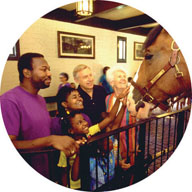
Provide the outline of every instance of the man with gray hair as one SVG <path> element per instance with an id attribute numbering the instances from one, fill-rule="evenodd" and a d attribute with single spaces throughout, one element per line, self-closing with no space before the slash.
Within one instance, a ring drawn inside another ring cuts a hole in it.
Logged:
<path id="1" fill-rule="evenodd" d="M 81 64 L 77 66 L 76 66 L 73 71 L 74 80 L 79 84 L 78 89 L 79 92 L 82 98 L 83 98 L 84 112 L 85 113 L 89 116 L 93 124 L 95 124 L 101 121 L 102 119 L 102 112 L 105 112 L 106 110 L 105 102 L 106 92 L 104 88 L 98 85 L 94 85 L 94 79 L 93 74 L 91 70 L 87 65 Z"/>

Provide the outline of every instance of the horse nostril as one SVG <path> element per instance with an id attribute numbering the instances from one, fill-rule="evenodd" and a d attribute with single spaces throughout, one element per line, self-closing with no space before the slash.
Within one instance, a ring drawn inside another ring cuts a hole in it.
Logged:
<path id="1" fill-rule="evenodd" d="M 136 106 L 135 108 L 138 113 L 139 108 L 144 108 L 145 106 L 144 102 L 143 101 L 139 101 Z"/>
<path id="2" fill-rule="evenodd" d="M 139 100 L 143 99 L 142 98 L 142 95 L 140 93 L 136 88 L 134 88 L 133 93 L 133 98 L 136 104 Z"/>

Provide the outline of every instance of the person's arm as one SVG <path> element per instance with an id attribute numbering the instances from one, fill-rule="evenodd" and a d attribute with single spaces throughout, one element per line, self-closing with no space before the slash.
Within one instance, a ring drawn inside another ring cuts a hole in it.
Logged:
<path id="1" fill-rule="evenodd" d="M 120 127 L 122 119 L 123 119 L 123 117 L 127 104 L 126 105 L 127 101 L 127 97 L 125 97 L 122 102 L 122 106 L 120 110 L 113 123 L 111 127 L 111 130 L 114 130 Z"/>
<path id="2" fill-rule="evenodd" d="M 129 88 L 131 87 L 126 88 L 121 94 L 118 95 L 120 96 L 117 96 L 115 103 L 112 108 L 109 114 L 104 120 L 99 123 L 99 127 L 101 131 L 103 129 L 105 128 L 115 119 L 116 115 L 117 112 L 119 107 L 120 101 L 120 99 L 124 98 L 129 92 Z"/>
<path id="3" fill-rule="evenodd" d="M 53 135 L 45 137 L 39 138 L 32 140 L 17 140 L 17 137 L 12 135 L 9 135 L 9 136 L 12 141 L 14 145 L 17 149 L 38 149 L 48 147 L 53 147 L 58 150 L 62 151 L 67 155 L 65 156 L 70 156 L 79 149 L 79 145 L 75 140 L 68 136 L 59 136 Z"/>
<path id="4" fill-rule="evenodd" d="M 67 180 L 68 182 L 67 171 L 67 166 L 66 168 L 62 168 L 61 175 L 61 181 L 63 186 L 67 187 L 67 182 L 68 184 Z"/>
<path id="5" fill-rule="evenodd" d="M 111 129 L 112 130 L 114 130 L 120 127 L 122 119 L 123 119 L 124 111 L 125 113 L 126 106 L 122 105 L 121 109 L 118 114 L 114 121 L 112 126 Z"/>
<path id="6" fill-rule="evenodd" d="M 72 167 L 71 177 L 73 181 L 77 181 L 79 178 L 79 173 L 80 159 L 79 153 L 77 153 L 77 154 Z"/>
<path id="7" fill-rule="evenodd" d="M 76 157 L 72 166 L 71 177 L 73 181 L 77 181 L 79 178 L 79 172 L 80 164 L 80 160 L 79 149 L 76 153 Z M 84 137 L 82 138 L 78 140 L 77 140 L 80 144 L 81 146 L 85 144 L 87 141 L 88 140 Z"/>

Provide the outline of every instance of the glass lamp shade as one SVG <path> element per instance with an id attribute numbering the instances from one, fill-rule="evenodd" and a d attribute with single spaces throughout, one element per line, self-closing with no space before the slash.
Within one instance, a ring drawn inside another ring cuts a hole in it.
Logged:
<path id="1" fill-rule="evenodd" d="M 76 3 L 76 11 L 78 15 L 86 16 L 90 16 L 93 12 L 93 0 L 81 0 L 77 2 Z"/>

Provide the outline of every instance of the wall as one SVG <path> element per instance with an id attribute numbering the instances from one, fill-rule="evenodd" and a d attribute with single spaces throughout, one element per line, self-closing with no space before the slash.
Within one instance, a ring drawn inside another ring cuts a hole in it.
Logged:
<path id="1" fill-rule="evenodd" d="M 105 66 L 112 66 L 117 64 L 117 36 L 127 37 L 127 63 L 122 64 L 127 68 L 131 76 L 135 73 L 141 61 L 137 61 L 133 60 L 133 47 L 134 41 L 140 42 L 144 42 L 145 37 L 141 36 L 118 32 L 85 26 L 63 22 L 46 19 L 42 18 L 38 20 L 26 30 L 20 38 L 20 53 L 22 54 L 28 52 L 38 52 L 43 54 L 48 62 L 51 68 L 52 76 L 52 82 L 50 88 L 42 90 L 38 93 L 44 97 L 49 96 L 53 96 L 56 94 L 59 83 L 59 79 L 58 77 L 60 72 L 67 72 L 70 77 L 69 81 L 74 82 L 72 75 L 73 68 L 79 64 L 85 64 L 91 67 L 94 73 L 95 83 L 97 84 L 102 73 L 102 68 Z M 85 59 L 63 58 L 58 58 L 57 37 L 57 31 L 61 31 L 75 33 L 91 35 L 95 36 L 95 59 Z M 7 61 L 4 70 L 2 77 L 1 94 L 14 87 L 19 84 L 18 78 L 17 65 L 17 61 Z"/>

